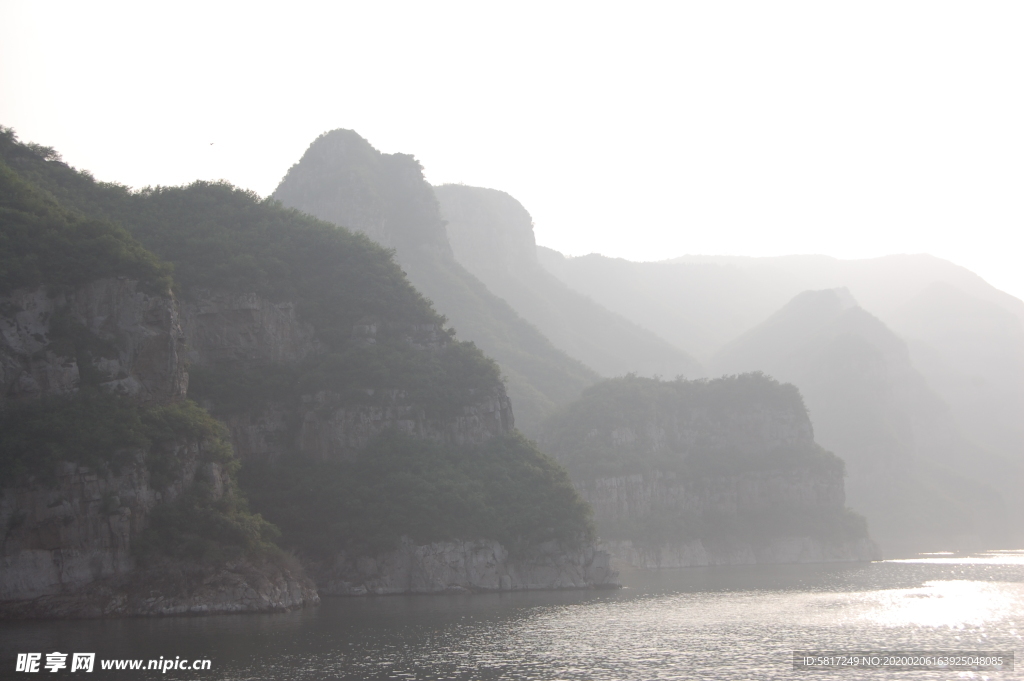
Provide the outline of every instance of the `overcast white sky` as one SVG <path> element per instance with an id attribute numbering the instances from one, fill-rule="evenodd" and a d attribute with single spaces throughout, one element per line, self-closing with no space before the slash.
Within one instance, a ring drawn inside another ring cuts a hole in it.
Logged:
<path id="1" fill-rule="evenodd" d="M 730 2 L 717 0 L 639 4 L 487 2 L 448 3 L 66 2 L 0 0 L 0 124 L 15 128 L 21 139 L 56 147 L 72 165 L 135 187 L 223 178 L 266 196 L 319 133 L 339 127 L 355 129 L 382 151 L 411 153 L 421 160 L 431 183 L 456 182 L 502 189 L 519 199 L 534 216 L 538 242 L 573 255 L 595 252 L 642 261 L 692 254 L 768 255 L 822 253 L 844 258 L 926 252 L 963 264 L 1004 290 L 1024 299 L 1024 2 Z"/>

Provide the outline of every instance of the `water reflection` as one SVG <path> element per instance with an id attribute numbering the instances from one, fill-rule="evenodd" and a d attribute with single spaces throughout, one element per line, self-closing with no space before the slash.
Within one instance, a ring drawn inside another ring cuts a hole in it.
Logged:
<path id="1" fill-rule="evenodd" d="M 20 651 L 93 650 L 101 657 L 149 658 L 163 655 L 213 658 L 214 670 L 201 674 L 203 679 L 701 679 L 793 678 L 789 657 L 794 649 L 851 650 L 1020 649 L 1024 599 L 1024 551 L 1005 551 L 967 556 L 928 556 L 873 564 L 721 567 L 624 574 L 628 588 L 615 592 L 543 592 L 478 595 L 327 599 L 319 609 L 277 615 L 90 622 L 7 623 L 0 625 L 0 641 L 5 669 L 13 669 L 13 654 Z M 847 670 L 834 674 L 837 679 L 882 678 L 878 672 Z M 962 678 L 936 672 L 902 672 L 900 679 Z M 123 673 L 119 678 L 200 678 L 172 672 L 148 676 Z M 1021 672 L 1000 672 L 996 678 L 1024 678 Z M 814 673 L 814 678 L 833 678 L 827 673 Z"/>

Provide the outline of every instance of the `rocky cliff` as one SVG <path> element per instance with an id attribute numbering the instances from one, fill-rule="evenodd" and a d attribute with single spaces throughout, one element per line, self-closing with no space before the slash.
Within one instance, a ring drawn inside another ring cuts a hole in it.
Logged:
<path id="1" fill-rule="evenodd" d="M 421 402 L 403 388 L 362 389 L 359 402 L 354 403 L 350 395 L 327 389 L 291 394 L 284 399 L 271 398 L 253 408 L 221 414 L 232 433 L 232 440 L 241 458 L 293 455 L 323 460 L 351 456 L 365 447 L 373 437 L 392 430 L 427 439 L 459 445 L 481 443 L 498 434 L 512 432 L 514 424 L 513 408 L 500 382 L 477 394 L 455 414 L 432 419 Z M 189 344 L 187 354 L 195 372 L 207 368 L 227 367 L 242 371 L 277 370 L 327 352 L 327 347 L 317 337 L 312 326 L 297 319 L 295 302 L 273 302 L 255 294 L 239 295 L 199 289 L 182 307 L 182 326 Z M 440 350 L 452 342 L 437 324 L 391 325 L 405 344 L 422 349 Z M 364 347 L 374 345 L 381 323 L 363 319 L 352 327 L 352 342 Z"/>
<path id="2" fill-rule="evenodd" d="M 389 432 L 450 447 L 476 446 L 514 431 L 513 407 L 500 382 L 477 394 L 456 413 L 430 414 L 408 389 L 365 390 L 361 403 L 353 404 L 351 397 L 329 389 L 266 401 L 260 408 L 222 415 L 242 460 L 317 462 L 325 463 L 354 462 L 375 439 Z M 492 539 L 421 542 L 404 535 L 395 549 L 304 553 L 303 561 L 321 596 L 595 587 L 616 585 L 617 573 L 609 567 L 609 554 L 590 543 L 571 547 L 552 540 L 511 555 L 507 547 Z M 261 367 L 269 359 L 295 364 L 325 351 L 312 330 L 295 317 L 293 303 L 273 303 L 254 295 L 233 297 L 202 292 L 183 307 L 182 324 L 189 339 L 188 353 L 196 369 L 249 363 Z M 399 330 L 404 343 L 437 352 L 453 341 L 435 325 L 413 325 Z M 353 326 L 352 339 L 361 346 L 373 346 L 381 323 L 363 320 Z"/>
<path id="3" fill-rule="evenodd" d="M 55 473 L 44 468 L 35 475 L 4 479 L 0 492 L 0 526 L 4 531 L 0 554 L 0 616 L 101 616 L 286 609 L 318 601 L 314 585 L 299 570 L 293 574 L 271 564 L 216 566 L 177 561 L 141 568 L 134 546 L 150 525 L 154 509 L 171 504 L 201 484 L 215 501 L 227 494 L 232 482 L 224 467 L 210 457 L 206 439 L 173 439 L 160 444 L 162 460 L 174 463 L 167 474 L 156 480 L 151 460 L 155 444 L 118 452 L 90 451 L 91 460 L 117 459 L 118 466 L 80 465 L 66 459 L 57 463 Z M 172 296 L 141 292 L 138 280 L 107 278 L 66 290 L 20 289 L 0 298 L 0 356 L 2 397 L 7 408 L 28 407 L 42 399 L 70 398 L 86 386 L 129 398 L 133 404 L 164 404 L 182 401 L 189 382 L 183 355 L 187 340 L 181 326 L 178 303 Z M 201 582 L 173 577 L 184 573 L 203 574 Z M 248 592 L 252 584 L 260 588 L 257 598 Z"/>
<path id="4" fill-rule="evenodd" d="M 588 390 L 580 401 L 546 423 L 541 442 L 567 466 L 577 488 L 594 509 L 596 525 L 617 559 L 636 567 L 672 567 L 692 565 L 847 560 L 871 560 L 877 552 L 867 535 L 863 520 L 845 509 L 844 463 L 815 444 L 811 424 L 798 391 L 761 375 L 745 375 L 707 381 L 662 382 L 632 377 L 606 382 Z"/>
<path id="5" fill-rule="evenodd" d="M 288 609 L 318 603 L 317 589 L 297 563 L 286 569 L 276 562 L 241 560 L 218 566 L 189 561 L 140 566 L 132 546 L 147 527 L 153 509 L 180 497 L 199 477 L 223 491 L 225 475 L 217 463 L 202 463 L 202 442 L 180 445 L 173 456 L 181 462 L 180 472 L 166 485 L 155 485 L 141 450 L 117 474 L 68 463 L 61 464 L 54 486 L 37 485 L 5 486 L 0 497 L 0 527 L 5 528 L 0 567 L 0 617 L 74 617 L 214 613 Z M 143 400 L 181 398 L 189 381 L 184 360 L 187 356 L 195 368 L 242 363 L 297 363 L 324 350 L 310 326 L 296 319 L 293 303 L 273 303 L 258 296 L 205 292 L 179 307 L 174 299 L 135 292 L 135 281 L 98 281 L 67 295 L 48 296 L 44 291 L 18 291 L 0 301 L 9 314 L 2 318 L 6 398 L 24 400 L 77 391 L 82 382 L 78 362 L 89 361 L 99 385 Z M 323 390 L 225 416 L 234 449 L 245 460 L 297 457 L 325 461 L 351 458 L 376 437 L 391 430 L 453 446 L 478 444 L 515 428 L 511 405 L 500 384 L 449 418 L 433 418 L 404 390 L 381 391 L 374 404 L 352 404 L 340 393 Z M 380 554 L 338 555 L 328 568 L 313 560 L 315 579 L 326 595 L 467 590 L 584 587 L 614 582 L 606 554 L 590 546 L 573 550 L 550 545 L 535 549 L 528 558 L 511 559 L 502 544 L 492 540 L 417 544 L 405 537 L 397 549 Z M 84 357 L 52 330 L 53 319 L 69 319 L 110 348 L 108 357 Z M 450 338 L 432 327 L 406 329 L 406 341 L 442 347 Z M 375 334 L 371 324 L 353 331 L 364 342 Z"/>
<path id="6" fill-rule="evenodd" d="M 82 380 L 146 401 L 164 402 L 184 398 L 187 388 L 187 375 L 182 355 L 185 338 L 180 324 L 178 307 L 172 298 L 141 291 L 137 281 L 121 278 L 106 278 L 93 281 L 70 290 L 49 293 L 45 287 L 16 290 L 0 298 L 0 402 L 75 392 Z"/>
<path id="7" fill-rule="evenodd" d="M 822 472 L 805 466 L 784 470 L 749 470 L 726 475 L 692 475 L 656 472 L 580 481 L 577 488 L 594 509 L 597 523 L 609 532 L 608 550 L 625 565 L 648 568 L 774 563 L 868 561 L 878 557 L 877 547 L 865 536 L 846 537 L 842 527 L 783 527 L 795 518 L 806 521 L 824 514 L 832 519 L 842 519 L 845 499 L 841 467 Z M 663 523 L 667 517 L 677 524 L 674 538 L 657 537 L 657 531 L 670 535 L 662 526 L 651 536 L 642 525 Z M 779 516 L 779 526 L 772 527 L 756 520 Z M 735 519 L 743 519 L 748 528 L 736 528 Z M 754 528 L 768 530 L 759 535 Z M 829 529 L 839 531 L 831 536 Z"/>
<path id="8" fill-rule="evenodd" d="M 534 547 L 522 554 L 513 555 L 500 543 L 488 540 L 435 542 L 423 545 L 405 539 L 393 550 L 373 557 L 339 554 L 331 562 L 313 564 L 309 568 L 324 595 L 379 595 L 403 593 L 424 593 L 608 587 L 617 586 L 617 571 L 611 569 L 609 552 L 590 546 L 573 548 L 550 542 Z"/>
<path id="9" fill-rule="evenodd" d="M 320 602 L 314 584 L 297 564 L 288 569 L 279 562 L 236 560 L 220 565 L 191 560 L 156 560 L 140 565 L 133 547 L 148 526 L 154 509 L 179 498 L 200 476 L 222 495 L 228 480 L 218 464 L 201 464 L 200 446 L 194 444 L 181 451 L 185 464 L 181 475 L 165 486 L 154 486 L 140 451 L 137 463 L 115 475 L 97 474 L 94 470 L 69 464 L 62 464 L 55 487 L 27 486 L 3 489 L 0 498 L 0 526 L 6 529 L 0 556 L 0 617 L 83 617 L 200 614 L 286 610 Z"/>

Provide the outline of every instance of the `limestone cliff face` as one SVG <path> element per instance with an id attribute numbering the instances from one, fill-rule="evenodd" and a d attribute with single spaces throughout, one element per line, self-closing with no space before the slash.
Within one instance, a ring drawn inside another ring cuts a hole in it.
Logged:
<path id="1" fill-rule="evenodd" d="M 187 377 L 182 354 L 185 338 L 180 324 L 177 305 L 170 296 L 153 295 L 140 290 L 137 282 L 121 278 L 107 278 L 81 286 L 70 293 L 49 294 L 44 287 L 32 290 L 18 290 L 0 298 L 0 401 L 69 393 L 77 389 L 85 374 L 99 384 L 145 401 L 164 402 L 183 398 L 187 388 Z"/>
<path id="2" fill-rule="evenodd" d="M 0 602 L 0 619 L 49 618 L 82 618 L 220 614 L 282 611 L 317 605 L 320 601 L 315 585 L 298 566 L 294 570 L 274 563 L 239 560 L 217 566 L 181 561 L 168 562 L 90 582 L 75 590 L 40 596 L 34 599 Z"/>
<path id="3" fill-rule="evenodd" d="M 274 303 L 254 294 L 235 294 L 204 290 L 182 305 L 182 323 L 184 334 L 188 341 L 188 358 L 194 364 L 207 365 L 222 361 L 295 362 L 322 351 L 322 346 L 315 337 L 313 328 L 297 319 L 295 305 L 290 302 Z"/>
<path id="4" fill-rule="evenodd" d="M 610 555 L 605 550 L 589 546 L 573 549 L 551 542 L 535 547 L 523 555 L 513 556 L 498 542 L 485 540 L 437 542 L 422 546 L 404 539 L 396 549 L 376 557 L 338 555 L 333 562 L 309 567 L 324 595 L 350 595 L 456 592 L 465 591 L 504 591 L 534 589 L 614 587 L 618 574 L 610 565 Z"/>
<path id="5" fill-rule="evenodd" d="M 577 489 L 593 508 L 598 526 L 621 528 L 658 515 L 684 519 L 698 523 L 724 517 L 748 517 L 779 512 L 780 508 L 800 515 L 840 514 L 846 505 L 842 468 L 826 471 L 804 467 L 784 470 L 751 470 L 729 475 L 693 476 L 659 472 L 594 479 L 577 483 Z M 708 537 L 656 542 L 630 539 L 620 532 L 615 539 L 608 541 L 608 549 L 616 559 L 627 565 L 646 568 L 679 567 L 731 564 L 866 561 L 878 558 L 877 547 L 867 538 L 826 537 L 791 534 L 738 539 L 730 536 Z"/>
<path id="6" fill-rule="evenodd" d="M 638 544 L 630 540 L 612 541 L 607 544 L 609 550 L 619 564 L 648 569 L 729 565 L 853 562 L 864 562 L 880 559 L 878 547 L 868 538 L 841 540 L 824 540 L 806 536 L 771 537 L 758 543 L 733 541 L 711 542 L 698 539 L 682 542 L 668 542 L 654 546 Z"/>
<path id="7" fill-rule="evenodd" d="M 204 442 L 181 443 L 167 454 L 180 464 L 171 480 L 155 486 L 141 450 L 130 464 L 106 474 L 70 463 L 61 463 L 53 485 L 31 482 L 15 486 L 0 480 L 0 617 L 62 617 L 252 611 L 289 608 L 317 602 L 316 588 L 300 571 L 292 573 L 277 566 L 240 564 L 215 567 L 179 562 L 139 569 L 132 548 L 157 505 L 175 500 L 202 477 L 217 496 L 224 493 L 228 480 L 218 463 L 203 463 Z M 182 327 L 177 301 L 172 296 L 143 292 L 133 279 L 100 279 L 66 292 L 51 294 L 45 289 L 17 290 L 0 299 L 0 403 L 74 393 L 85 382 L 124 394 L 141 402 L 166 403 L 183 399 L 188 385 L 185 352 L 187 337 Z M 290 314 L 275 307 L 263 316 L 272 321 Z M 265 342 L 268 347 L 292 347 L 285 343 Z"/>
<path id="8" fill-rule="evenodd" d="M 169 485 L 159 490 L 153 488 L 140 451 L 135 464 L 115 475 L 100 476 L 90 469 L 67 463 L 61 465 L 56 486 L 51 488 L 36 486 L 3 489 L 0 499 L 0 526 L 5 528 L 0 566 L 0 600 L 27 599 L 68 592 L 100 579 L 129 573 L 136 567 L 130 546 L 146 526 L 148 515 L 158 503 L 175 499 L 195 481 L 197 474 L 214 479 L 216 488 L 223 488 L 220 468 L 214 464 L 199 465 L 200 446 L 191 444 L 176 452 L 183 464 L 180 475 Z"/>
<path id="9" fill-rule="evenodd" d="M 348 460 L 367 445 L 371 439 L 389 430 L 442 443 L 457 445 L 480 444 L 497 435 L 513 431 L 514 419 L 510 402 L 504 391 L 497 389 L 488 395 L 481 395 L 476 403 L 463 408 L 461 414 L 445 419 L 428 417 L 421 405 L 413 403 L 405 391 L 391 390 L 379 392 L 367 391 L 369 398 L 375 398 L 376 404 L 351 405 L 336 392 L 323 391 L 303 396 L 297 405 L 272 405 L 260 411 L 226 416 L 224 420 L 230 428 L 236 450 L 242 458 L 273 458 L 287 451 L 317 460 L 339 459 Z"/>
<path id="10" fill-rule="evenodd" d="M 339 393 L 325 390 L 287 400 L 274 400 L 259 409 L 223 415 L 242 461 L 295 456 L 317 460 L 350 459 L 385 430 L 396 430 L 413 436 L 458 446 L 479 443 L 514 429 L 513 409 L 502 384 L 480 394 L 458 414 L 432 415 L 406 390 L 365 391 L 365 399 L 356 404 Z M 378 555 L 337 554 L 330 561 L 306 562 L 306 570 L 315 580 L 320 595 L 352 595 L 550 588 L 584 588 L 615 585 L 617 573 L 609 568 L 610 554 L 592 545 L 572 549 L 549 543 L 532 549 L 527 555 L 512 557 L 503 545 L 492 540 L 441 542 L 418 545 L 405 538 L 395 550 Z M 312 330 L 296 317 L 292 304 L 272 303 L 257 296 L 232 296 L 203 291 L 183 306 L 182 323 L 187 335 L 189 357 L 195 366 L 210 367 L 230 363 L 297 362 L 323 351 Z M 436 324 L 388 330 L 416 347 L 439 349 L 451 340 Z M 373 345 L 382 329 L 378 321 L 367 319 L 354 326 L 351 337 L 358 345 Z"/>
<path id="11" fill-rule="evenodd" d="M 617 559 L 635 567 L 674 567 L 695 565 L 873 559 L 877 552 L 859 518 L 846 510 L 843 461 L 816 446 L 810 420 L 798 391 L 757 373 L 704 381 L 656 381 L 626 376 L 594 387 L 564 413 L 548 421 L 541 441 L 568 469 L 578 492 L 590 503 L 598 530 Z"/>
<path id="12" fill-rule="evenodd" d="M 462 409 L 462 413 L 443 418 L 433 417 L 403 389 L 365 390 L 365 398 L 356 404 L 335 391 L 323 390 L 294 399 L 275 401 L 259 410 L 225 415 L 237 451 L 242 458 L 279 456 L 286 451 L 318 459 L 349 458 L 386 429 L 455 445 L 476 444 L 514 429 L 514 418 L 510 401 L 502 385 L 498 385 Z M 188 357 L 194 366 L 215 366 L 226 363 L 248 363 L 257 371 L 268 363 L 291 364 L 325 351 L 311 326 L 299 320 L 292 302 L 273 303 L 254 294 L 238 295 L 201 291 L 182 307 L 182 323 L 188 343 Z M 388 331 L 399 333 L 403 341 L 417 347 L 438 349 L 450 341 L 450 337 L 434 324 L 418 324 Z M 362 345 L 374 345 L 381 324 L 368 318 L 353 326 L 353 342 Z"/>
<path id="13" fill-rule="evenodd" d="M 763 511 L 783 504 L 789 509 L 812 513 L 821 509 L 843 510 L 845 503 L 842 468 L 819 472 L 803 467 L 781 470 L 746 470 L 727 475 L 706 475 L 698 476 L 658 471 L 647 474 L 599 478 L 577 483 L 576 487 L 591 505 L 598 520 L 621 521 L 648 515 L 654 511 L 668 509 L 698 516 L 714 514 L 737 514 Z"/>

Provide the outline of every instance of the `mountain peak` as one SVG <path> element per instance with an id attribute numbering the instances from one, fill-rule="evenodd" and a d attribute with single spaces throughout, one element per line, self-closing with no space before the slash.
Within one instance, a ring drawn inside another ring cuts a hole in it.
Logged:
<path id="1" fill-rule="evenodd" d="M 334 223 L 365 234 L 382 245 L 397 249 L 400 258 L 405 251 L 426 247 L 450 256 L 451 251 L 433 190 L 424 178 L 422 165 L 410 154 L 383 154 L 353 130 L 337 129 L 321 134 L 310 146 L 299 161 L 290 168 L 272 196 L 287 206 L 297 208 Z"/>

